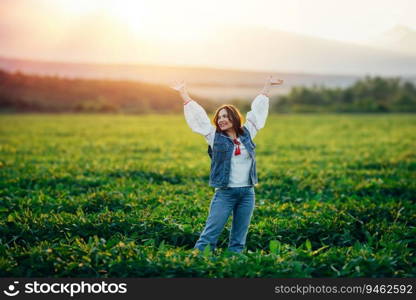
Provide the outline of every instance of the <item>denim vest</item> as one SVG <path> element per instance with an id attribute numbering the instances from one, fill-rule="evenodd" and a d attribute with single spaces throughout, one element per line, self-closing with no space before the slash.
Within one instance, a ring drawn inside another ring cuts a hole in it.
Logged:
<path id="1" fill-rule="evenodd" d="M 208 149 L 208 154 L 211 159 L 211 168 L 209 181 L 209 185 L 213 187 L 228 187 L 231 165 L 231 159 L 233 155 L 234 145 L 233 141 L 224 133 L 221 133 L 216 131 L 213 144 L 213 150 L 209 144 Z M 242 127 L 244 133 L 239 136 L 240 140 L 245 147 L 252 159 L 252 164 L 250 170 L 248 185 L 254 185 L 258 183 L 257 173 L 256 172 L 255 145 L 250 136 L 249 132 L 245 126 Z"/>

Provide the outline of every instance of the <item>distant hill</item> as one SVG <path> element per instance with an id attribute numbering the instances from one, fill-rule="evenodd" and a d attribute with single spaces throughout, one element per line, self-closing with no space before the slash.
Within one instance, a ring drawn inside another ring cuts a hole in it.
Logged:
<path id="1" fill-rule="evenodd" d="M 29 28 L 24 32 L 18 34 L 18 38 L 10 34 L 11 29 L 0 28 L 0 56 L 21 58 L 28 57 L 45 60 L 66 61 L 103 62 L 107 63 L 122 62 L 126 64 L 146 64 L 214 67 L 224 69 L 247 70 L 285 74 L 320 74 L 360 76 L 369 75 L 392 76 L 416 76 L 416 54 L 410 50 L 406 53 L 394 51 L 388 47 L 383 48 L 378 45 L 364 45 L 327 39 L 263 27 L 249 26 L 214 26 L 191 42 L 172 39 L 168 40 L 156 37 L 146 37 L 135 34 L 126 26 L 115 24 L 105 18 L 99 17 L 84 20 L 75 26 L 70 31 L 55 37 L 59 43 L 53 41 L 43 36 L 31 36 Z M 406 31 L 406 38 L 398 42 L 404 47 L 413 44 L 413 33 Z"/>
<path id="2" fill-rule="evenodd" d="M 368 45 L 372 45 L 372 46 L 409 55 L 416 56 L 416 31 L 410 28 L 405 26 L 397 25 L 391 29 L 383 33 L 383 34 L 368 41 Z"/>
<path id="3" fill-rule="evenodd" d="M 347 75 L 412 76 L 416 75 L 416 53 L 410 54 L 404 54 L 376 47 L 332 40 L 261 27 L 230 27 L 218 31 L 201 46 L 194 45 L 192 50 L 198 53 L 204 53 L 199 64 L 207 65 L 212 64 L 221 65 L 228 68 L 235 67 L 254 70 L 284 70 L 296 73 L 310 73 Z"/>

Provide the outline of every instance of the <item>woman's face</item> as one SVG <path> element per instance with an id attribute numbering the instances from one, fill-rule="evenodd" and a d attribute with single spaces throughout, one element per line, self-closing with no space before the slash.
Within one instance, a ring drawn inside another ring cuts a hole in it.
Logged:
<path id="1" fill-rule="evenodd" d="M 217 123 L 218 121 L 218 125 L 222 131 L 228 130 L 229 129 L 233 127 L 233 125 L 228 116 L 227 110 L 224 108 L 219 111 L 218 118 Z"/>

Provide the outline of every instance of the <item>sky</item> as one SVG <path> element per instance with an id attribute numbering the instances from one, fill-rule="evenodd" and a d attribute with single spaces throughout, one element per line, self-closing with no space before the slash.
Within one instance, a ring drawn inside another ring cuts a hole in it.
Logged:
<path id="1" fill-rule="evenodd" d="M 214 31 L 222 26 L 258 26 L 328 39 L 358 43 L 362 43 L 398 25 L 406 26 L 416 31 L 416 19 L 414 15 L 416 8 L 416 1 L 406 0 L 352 0 L 344 1 L 322 0 L 209 0 L 178 0 L 174 1 L 160 0 L 1 0 L 0 21 L 0 55 L 12 55 L 29 58 L 34 57 L 51 56 L 49 49 L 59 49 L 61 56 L 70 56 L 74 46 L 81 41 L 88 44 L 99 37 L 101 43 L 116 41 L 123 35 L 123 39 L 132 39 L 193 42 L 206 37 Z M 115 47 L 107 50 L 115 53 L 123 50 Z"/>

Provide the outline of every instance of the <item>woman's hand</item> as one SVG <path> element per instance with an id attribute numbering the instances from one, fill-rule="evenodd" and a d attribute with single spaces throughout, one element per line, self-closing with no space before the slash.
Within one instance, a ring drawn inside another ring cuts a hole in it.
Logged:
<path id="1" fill-rule="evenodd" d="M 270 75 L 267 79 L 263 88 L 261 92 L 260 93 L 265 95 L 268 96 L 270 89 L 273 86 L 277 86 L 282 85 L 284 81 L 281 79 L 275 79 Z"/>
<path id="2" fill-rule="evenodd" d="M 172 88 L 177 91 L 181 92 L 185 92 L 186 90 L 186 85 L 184 80 L 181 81 L 175 80 L 173 85 L 169 86 Z"/>
<path id="3" fill-rule="evenodd" d="M 186 85 L 184 80 L 179 81 L 175 80 L 173 85 L 169 86 L 173 89 L 179 92 L 185 104 L 192 100 L 186 90 Z"/>

